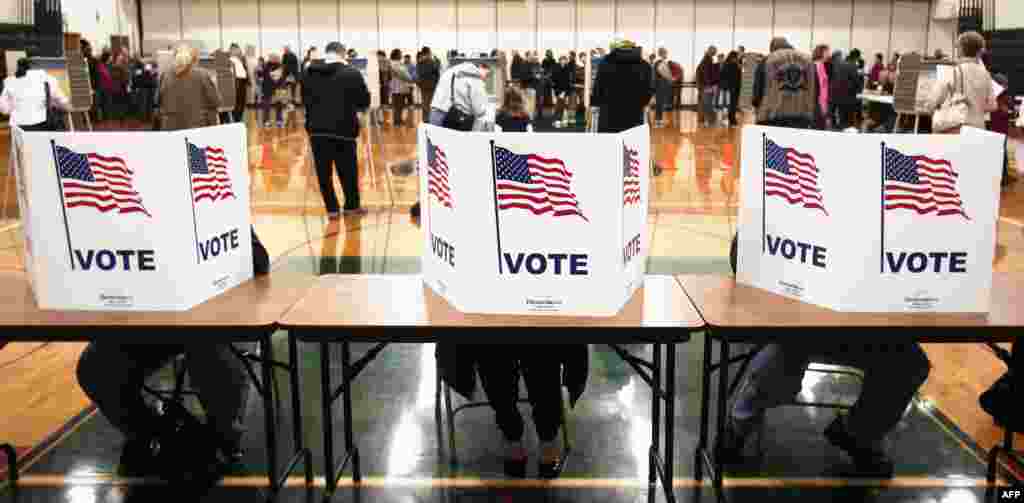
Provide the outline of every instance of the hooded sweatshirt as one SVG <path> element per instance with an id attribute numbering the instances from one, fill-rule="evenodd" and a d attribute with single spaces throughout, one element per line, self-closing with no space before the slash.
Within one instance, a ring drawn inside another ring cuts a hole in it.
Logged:
<path id="1" fill-rule="evenodd" d="M 353 67 L 336 60 L 311 64 L 305 74 L 302 87 L 303 101 L 307 108 L 306 127 L 309 132 L 332 135 L 349 139 L 358 138 L 360 128 L 357 113 L 366 110 L 370 104 L 370 94 L 361 73 Z"/>
<path id="2" fill-rule="evenodd" d="M 617 48 L 604 58 L 598 69 L 597 87 L 593 95 L 592 105 L 600 108 L 599 123 L 598 128 L 599 132 L 621 132 L 643 124 L 645 107 L 650 101 L 653 94 L 653 78 L 651 66 L 642 57 L 640 48 Z"/>

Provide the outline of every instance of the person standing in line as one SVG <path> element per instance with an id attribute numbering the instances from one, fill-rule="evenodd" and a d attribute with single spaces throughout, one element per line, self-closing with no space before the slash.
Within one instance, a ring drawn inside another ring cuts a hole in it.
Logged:
<path id="1" fill-rule="evenodd" d="M 934 84 L 927 103 L 929 110 L 937 110 L 952 93 L 961 90 L 967 99 L 968 110 L 965 125 L 981 129 L 985 129 L 986 113 L 997 110 L 997 101 L 993 90 L 991 74 L 978 58 L 985 45 L 985 40 L 979 33 L 971 31 L 960 35 L 958 39 L 959 57 L 953 71 L 948 71 L 941 74 Z M 946 131 L 936 131 L 934 133 L 959 134 L 960 126 Z"/>
<path id="2" fill-rule="evenodd" d="M 881 73 L 885 68 L 884 61 L 884 55 L 878 52 L 875 56 L 875 61 L 870 69 L 868 77 L 868 82 L 871 87 L 875 87 L 879 85 Z"/>
<path id="3" fill-rule="evenodd" d="M 643 124 L 645 112 L 653 94 L 654 86 L 651 66 L 643 59 L 640 47 L 628 40 L 616 40 L 611 46 L 611 52 L 602 59 L 597 71 L 596 86 L 593 93 L 591 105 L 599 108 L 598 121 L 598 132 L 618 133 Z"/>
<path id="4" fill-rule="evenodd" d="M 715 101 L 720 81 L 720 70 L 714 59 L 717 53 L 717 48 L 711 45 L 706 51 L 704 56 L 697 69 L 696 76 L 696 81 L 700 96 L 700 123 L 706 127 L 712 127 L 716 118 L 715 109 Z"/>
<path id="5" fill-rule="evenodd" d="M 230 57 L 235 77 L 235 95 L 236 99 L 232 115 L 233 122 L 243 122 L 247 98 L 249 83 L 249 73 L 246 62 L 240 47 L 236 44 L 231 44 L 230 49 Z"/>
<path id="6" fill-rule="evenodd" d="M 757 111 L 757 124 L 784 127 L 806 129 L 813 128 L 817 121 L 816 114 L 818 110 L 817 100 L 818 92 L 816 71 L 809 57 L 793 48 L 784 37 L 777 37 L 771 40 L 769 56 L 759 64 L 756 70 L 752 102 Z"/>
<path id="7" fill-rule="evenodd" d="M 286 45 L 283 49 L 281 60 L 284 70 L 284 79 L 290 95 L 290 103 L 287 103 L 290 109 L 295 104 L 296 98 L 296 86 L 301 74 L 300 65 L 297 55 L 291 51 L 290 46 Z"/>
<path id="8" fill-rule="evenodd" d="M 306 128 L 310 138 L 319 185 L 329 219 L 339 219 L 339 203 L 334 189 L 332 171 L 338 171 L 344 195 L 344 214 L 354 216 L 366 215 L 366 209 L 361 206 L 358 179 L 357 141 L 360 133 L 360 122 L 357 114 L 368 109 L 370 105 L 370 93 L 360 71 L 344 62 L 345 46 L 338 42 L 331 42 L 326 46 L 324 63 L 311 63 L 302 83 L 303 102 L 307 104 Z"/>
<path id="9" fill-rule="evenodd" d="M 861 94 L 864 80 L 859 78 L 855 63 L 843 57 L 842 51 L 834 51 L 832 61 L 832 72 L 830 76 L 830 81 L 829 97 L 831 106 L 834 111 L 833 123 L 838 130 L 844 130 L 854 125 L 854 117 L 861 105 L 857 96 Z"/>
<path id="10" fill-rule="evenodd" d="M 391 99 L 393 126 L 396 128 L 402 127 L 403 123 L 402 118 L 403 112 L 407 104 L 407 99 L 411 94 L 411 90 L 414 80 L 403 63 L 401 50 L 397 49 L 393 49 L 390 55 L 389 67 L 390 66 L 391 79 L 389 88 Z"/>
<path id="11" fill-rule="evenodd" d="M 736 127 L 738 124 L 736 116 L 742 78 L 742 72 L 739 61 L 739 53 L 736 51 L 731 51 L 726 58 L 722 66 L 720 85 L 722 90 L 722 94 L 725 95 L 728 105 L 728 122 L 730 127 Z"/>
<path id="12" fill-rule="evenodd" d="M 656 100 L 655 113 L 656 127 L 660 128 L 666 126 L 663 117 L 664 112 L 671 110 L 672 92 L 673 81 L 667 49 L 664 47 L 660 47 L 657 52 L 658 57 L 654 65 Z"/>
<path id="13" fill-rule="evenodd" d="M 430 47 L 424 46 L 421 51 L 416 70 L 417 82 L 421 92 L 423 115 L 424 120 L 428 119 L 432 100 L 440 77 L 440 62 L 433 56 Z"/>
<path id="14" fill-rule="evenodd" d="M 276 112 L 276 125 L 279 129 L 284 127 L 283 108 L 288 100 L 288 87 L 285 75 L 286 71 L 281 62 L 280 56 L 272 52 L 264 65 L 260 76 L 261 80 L 263 119 L 265 128 L 271 128 L 275 125 L 270 116 L 271 108 Z"/>
<path id="15" fill-rule="evenodd" d="M 815 47 L 813 54 L 813 61 L 815 68 L 818 89 L 817 98 L 818 110 L 817 115 L 817 128 L 821 130 L 830 130 L 832 125 L 829 115 L 829 110 L 830 98 L 829 94 L 830 88 L 830 77 L 828 69 L 830 58 L 830 49 L 828 45 L 822 44 Z"/>
<path id="16" fill-rule="evenodd" d="M 70 107 L 70 101 L 64 94 L 55 78 L 42 70 L 32 70 L 30 60 L 22 58 L 17 61 L 16 70 L 13 75 L 4 79 L 3 90 L 0 94 L 0 114 L 10 115 L 10 123 L 27 131 L 45 131 L 49 129 L 47 122 L 48 107 L 55 107 L 66 112 Z M 46 100 L 46 86 L 50 89 L 50 101 Z"/>
<path id="17" fill-rule="evenodd" d="M 316 46 L 311 46 L 307 51 L 301 67 L 303 73 L 307 70 L 309 65 L 315 61 L 320 59 L 318 50 Z"/>

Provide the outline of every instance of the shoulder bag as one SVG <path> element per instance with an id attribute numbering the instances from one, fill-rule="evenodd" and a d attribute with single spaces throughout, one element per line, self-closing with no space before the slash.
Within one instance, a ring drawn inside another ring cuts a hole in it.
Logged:
<path id="1" fill-rule="evenodd" d="M 953 88 L 949 95 L 940 107 L 933 113 L 933 131 L 938 132 L 948 131 L 962 126 L 967 122 L 968 110 L 968 103 L 964 91 L 964 83 L 962 70 L 959 65 L 954 68 L 954 77 Z M 959 87 L 957 87 L 957 74 L 959 74 Z"/>
<path id="2" fill-rule="evenodd" d="M 64 113 L 58 109 L 51 106 L 51 96 L 49 82 L 44 81 L 46 118 L 46 129 L 49 131 L 63 131 L 67 129 Z"/>
<path id="3" fill-rule="evenodd" d="M 450 87 L 451 93 L 450 97 L 451 101 L 451 105 L 443 120 L 442 125 L 445 128 L 454 130 L 467 132 L 472 130 L 475 119 L 472 115 L 461 110 L 455 105 L 454 83 L 457 72 L 453 71 Z"/>

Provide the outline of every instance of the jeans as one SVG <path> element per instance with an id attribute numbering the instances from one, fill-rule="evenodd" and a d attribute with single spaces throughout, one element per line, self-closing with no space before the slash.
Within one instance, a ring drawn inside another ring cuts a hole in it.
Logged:
<path id="1" fill-rule="evenodd" d="M 700 122 L 707 127 L 713 126 L 717 117 L 716 112 L 716 105 L 715 100 L 717 92 L 717 87 L 707 87 L 701 90 L 701 111 Z"/>
<path id="2" fill-rule="evenodd" d="M 333 184 L 333 172 L 337 172 L 341 181 L 344 198 L 344 210 L 350 210 L 360 208 L 360 198 L 358 180 L 357 142 L 352 140 L 323 136 L 314 135 L 310 138 L 316 172 L 322 196 L 324 200 L 326 210 L 330 213 L 335 213 L 339 211 L 339 204 Z"/>
<path id="3" fill-rule="evenodd" d="M 263 118 L 264 123 L 270 122 L 270 113 L 271 109 L 274 109 L 276 113 L 276 119 L 278 123 L 283 123 L 283 104 L 277 103 L 273 103 L 272 97 L 264 97 L 264 101 L 262 102 Z"/>
<path id="4" fill-rule="evenodd" d="M 237 446 L 243 433 L 250 390 L 250 384 L 243 364 L 227 344 L 187 344 L 183 345 L 123 344 L 104 342 L 93 342 L 88 345 L 77 363 L 77 378 L 81 388 L 113 426 L 130 439 L 152 438 L 167 432 L 158 431 L 160 423 L 143 401 L 142 387 L 147 378 L 165 365 L 176 355 L 184 354 L 191 382 L 198 388 L 200 400 L 209 417 L 207 421 L 224 442 Z"/>
<path id="5" fill-rule="evenodd" d="M 660 122 L 662 120 L 664 112 L 671 110 L 672 102 L 672 86 L 671 82 L 660 79 L 656 85 L 656 94 L 655 119 Z"/>

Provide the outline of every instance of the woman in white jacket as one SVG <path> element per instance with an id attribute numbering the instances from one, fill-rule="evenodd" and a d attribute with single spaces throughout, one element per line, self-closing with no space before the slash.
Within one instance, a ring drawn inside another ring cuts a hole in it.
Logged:
<path id="1" fill-rule="evenodd" d="M 3 92 L 0 96 L 0 114 L 9 115 L 11 124 L 18 126 L 27 131 L 43 131 L 47 129 L 47 112 L 48 106 L 54 106 L 62 110 L 69 110 L 70 104 L 69 99 L 65 96 L 56 79 L 42 70 L 30 70 L 31 64 L 28 59 L 23 58 L 18 60 L 15 75 L 4 80 Z M 46 85 L 49 85 L 50 103 L 46 102 Z"/>

